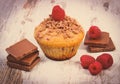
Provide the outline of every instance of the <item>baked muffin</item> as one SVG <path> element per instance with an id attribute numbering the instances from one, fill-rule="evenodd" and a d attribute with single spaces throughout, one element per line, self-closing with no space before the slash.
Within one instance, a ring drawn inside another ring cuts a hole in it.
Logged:
<path id="1" fill-rule="evenodd" d="M 74 56 L 76 53 L 82 40 L 83 40 L 84 35 L 84 31 L 83 29 L 76 20 L 64 14 L 62 14 L 66 16 L 64 16 L 64 19 L 61 15 L 59 18 L 61 19 L 55 19 L 54 16 L 51 15 L 43 21 L 35 28 L 34 35 L 35 38 L 38 43 L 46 56 L 52 59 L 57 60 L 63 60 L 68 59 Z M 53 10 L 54 12 L 54 8 L 55 8 L 54 6 Z M 63 10 L 62 7 L 61 9 Z M 53 15 L 53 12 L 52 13 Z M 62 17 L 62 20 L 61 18 Z"/>

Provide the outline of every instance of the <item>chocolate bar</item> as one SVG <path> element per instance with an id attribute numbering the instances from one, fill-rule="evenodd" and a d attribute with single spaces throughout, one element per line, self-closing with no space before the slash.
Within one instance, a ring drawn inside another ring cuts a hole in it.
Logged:
<path id="1" fill-rule="evenodd" d="M 106 48 L 96 47 L 88 46 L 88 51 L 91 52 L 98 52 L 111 51 L 115 50 L 115 47 L 111 38 L 109 38 L 109 42 L 107 46 L 104 47 Z"/>
<path id="2" fill-rule="evenodd" d="M 102 32 L 101 37 L 102 38 L 94 39 L 90 39 L 87 32 L 84 42 L 85 45 L 93 46 L 98 47 L 105 47 L 109 42 L 109 33 L 105 32 Z"/>
<path id="3" fill-rule="evenodd" d="M 28 66 L 15 63 L 7 61 L 7 65 L 12 68 L 18 69 L 26 71 L 30 71 L 39 61 L 40 63 L 40 57 L 37 57 L 32 64 Z"/>
<path id="4" fill-rule="evenodd" d="M 6 48 L 6 50 L 8 54 L 7 58 L 8 62 L 7 60 L 7 65 L 12 68 L 21 69 L 19 70 L 29 71 L 40 61 L 40 57 L 37 56 L 39 55 L 38 48 L 36 46 L 26 39 L 24 39 L 16 43 L 8 48 Z"/>
<path id="5" fill-rule="evenodd" d="M 10 62 L 19 63 L 17 64 L 26 65 L 31 65 L 34 60 L 38 57 L 39 53 L 38 51 L 36 52 L 35 52 L 29 55 L 22 59 L 17 61 L 13 56 L 9 55 L 7 56 L 7 60 Z"/>
<path id="6" fill-rule="evenodd" d="M 37 47 L 31 43 L 31 42 L 26 39 L 24 39 L 20 41 L 6 49 L 7 53 L 14 57 L 16 60 L 19 60 L 32 53 L 36 51 L 37 51 Z"/>

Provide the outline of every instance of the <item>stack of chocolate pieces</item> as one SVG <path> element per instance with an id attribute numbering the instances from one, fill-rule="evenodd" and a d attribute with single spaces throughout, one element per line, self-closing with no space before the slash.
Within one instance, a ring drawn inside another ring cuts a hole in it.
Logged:
<path id="1" fill-rule="evenodd" d="M 6 50 L 9 55 L 7 57 L 7 61 L 8 59 L 7 64 L 8 66 L 12 68 L 21 69 L 19 70 L 29 71 L 40 61 L 40 57 L 37 55 L 39 55 L 38 48 L 29 41 L 26 39 L 24 39 L 18 42 L 6 49 Z"/>
<path id="2" fill-rule="evenodd" d="M 85 45 L 88 45 L 88 51 L 91 52 L 98 52 L 111 51 L 115 50 L 115 47 L 111 38 L 110 36 L 109 38 L 109 33 L 107 32 L 101 32 L 101 37 L 97 39 L 93 39 L 89 38 L 88 32 L 86 35 L 84 42 Z"/>

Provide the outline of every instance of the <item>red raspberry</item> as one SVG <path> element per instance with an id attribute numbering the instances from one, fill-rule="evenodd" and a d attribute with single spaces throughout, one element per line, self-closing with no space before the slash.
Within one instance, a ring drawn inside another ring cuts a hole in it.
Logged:
<path id="1" fill-rule="evenodd" d="M 96 75 L 102 71 L 102 64 L 100 62 L 96 61 L 95 62 L 90 64 L 89 68 L 89 72 L 93 75 Z"/>
<path id="2" fill-rule="evenodd" d="M 58 5 L 57 5 L 53 7 L 52 12 L 52 18 L 55 20 L 59 21 L 64 19 L 65 15 L 65 13 L 63 9 Z"/>
<path id="3" fill-rule="evenodd" d="M 80 59 L 82 67 L 86 69 L 88 69 L 89 65 L 94 62 L 95 62 L 95 58 L 91 57 L 93 56 L 87 55 L 82 55 Z"/>
<path id="4" fill-rule="evenodd" d="M 110 65 L 111 67 L 113 63 L 113 59 L 111 55 L 106 53 L 103 54 L 99 56 L 98 56 L 96 60 L 100 62 L 102 65 L 104 69 L 106 69 L 110 67 Z"/>
<path id="5" fill-rule="evenodd" d="M 100 38 L 101 36 L 101 30 L 96 26 L 91 26 L 88 32 L 89 38 L 94 39 Z"/>

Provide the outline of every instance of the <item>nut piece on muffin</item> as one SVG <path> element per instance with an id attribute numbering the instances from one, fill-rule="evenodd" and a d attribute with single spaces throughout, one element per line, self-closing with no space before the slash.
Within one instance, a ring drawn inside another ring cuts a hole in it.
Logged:
<path id="1" fill-rule="evenodd" d="M 84 35 L 84 31 L 80 24 L 74 19 L 66 15 L 65 14 L 64 10 L 58 5 L 54 6 L 52 11 L 52 15 L 51 15 L 43 21 L 35 28 L 34 35 L 35 38 L 38 43 L 46 56 L 49 58 L 56 60 L 65 60 L 70 58 L 74 56 L 76 53 L 79 47 L 79 46 L 83 39 Z"/>

